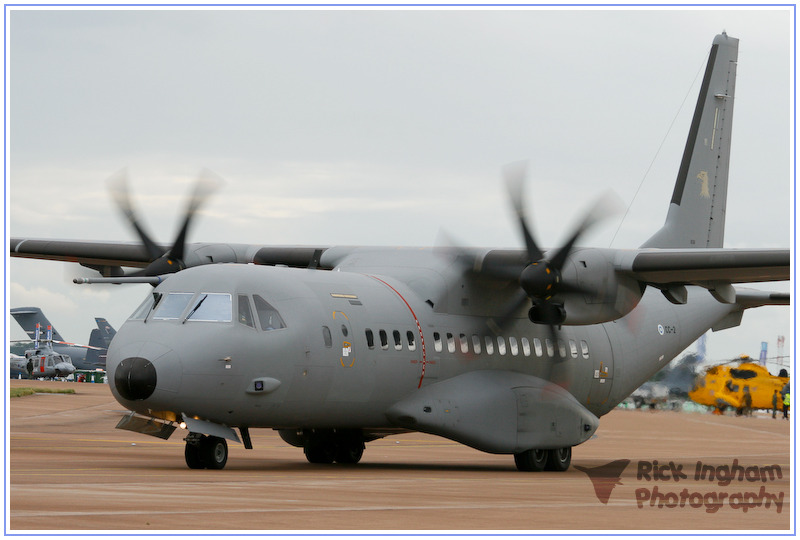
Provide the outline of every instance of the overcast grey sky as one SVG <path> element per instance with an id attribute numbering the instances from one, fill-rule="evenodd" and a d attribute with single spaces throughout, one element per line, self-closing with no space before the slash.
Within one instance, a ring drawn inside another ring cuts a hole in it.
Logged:
<path id="1" fill-rule="evenodd" d="M 791 9 L 746 8 L 322 10 L 176 8 L 172 9 L 12 9 L 8 18 L 7 82 L 9 119 L 6 172 L 9 236 L 134 241 L 107 194 L 105 182 L 115 171 L 128 166 L 134 195 L 151 235 L 166 243 L 174 238 L 185 195 L 200 168 L 208 167 L 227 180 L 191 231 L 191 240 L 314 245 L 433 245 L 441 228 L 468 246 L 521 247 L 499 175 L 503 164 L 529 158 L 532 175 L 525 198 L 537 236 L 546 247 L 561 243 L 571 224 L 597 195 L 610 187 L 632 208 L 612 243 L 618 221 L 607 223 L 582 243 L 602 247 L 635 248 L 663 224 L 711 41 L 721 30 L 740 40 L 725 247 L 790 247 L 793 210 L 792 72 L 794 34 Z M 10 276 L 9 307 L 40 306 L 66 339 L 86 343 L 96 316 L 105 316 L 118 329 L 148 291 L 150 286 L 79 287 L 68 282 L 77 265 L 15 259 L 6 263 Z M 759 352 L 761 341 L 768 341 L 774 357 L 777 335 L 785 335 L 791 350 L 790 308 L 769 307 L 746 312 L 741 328 L 710 335 L 707 354 L 715 360 Z M 25 337 L 15 321 L 8 322 L 12 339 Z M 788 282 L 763 288 L 789 291 Z"/>

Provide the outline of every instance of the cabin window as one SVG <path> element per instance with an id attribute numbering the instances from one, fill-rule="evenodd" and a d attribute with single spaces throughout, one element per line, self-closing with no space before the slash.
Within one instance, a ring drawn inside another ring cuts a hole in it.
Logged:
<path id="1" fill-rule="evenodd" d="M 509 345 L 510 351 L 513 356 L 517 356 L 519 353 L 519 349 L 517 339 L 514 337 L 510 337 L 509 340 Z"/>
<path id="2" fill-rule="evenodd" d="M 402 346 L 401 335 L 399 331 L 394 329 L 393 333 L 394 343 L 394 348 L 399 351 L 402 350 Z"/>
<path id="3" fill-rule="evenodd" d="M 436 352 L 442 352 L 443 348 L 440 332 L 434 332 L 433 336 L 434 338 L 434 348 Z"/>
<path id="4" fill-rule="evenodd" d="M 547 352 L 547 356 L 551 358 L 554 357 L 554 349 L 553 342 L 548 338 L 546 339 L 545 340 L 545 347 Z"/>
<path id="5" fill-rule="evenodd" d="M 559 354 L 562 358 L 566 358 L 567 354 L 566 346 L 563 340 L 557 340 Z"/>
<path id="6" fill-rule="evenodd" d="M 411 331 L 407 331 L 406 338 L 407 336 L 408 347 L 410 351 L 412 351 L 416 350 L 416 346 L 413 332 Z"/>
<path id="7" fill-rule="evenodd" d="M 476 355 L 477 354 L 481 354 L 481 341 L 479 336 L 473 334 L 472 339 L 473 349 Z"/>
<path id="8" fill-rule="evenodd" d="M 374 349 L 374 335 L 372 330 L 370 329 L 366 329 L 365 333 L 366 337 L 367 345 L 369 349 Z"/>
<path id="9" fill-rule="evenodd" d="M 533 342 L 535 355 L 540 358 L 543 354 L 542 343 L 540 339 L 538 338 L 534 338 Z"/>
<path id="10" fill-rule="evenodd" d="M 524 355 L 526 357 L 530 356 L 531 352 L 529 340 L 525 337 L 522 337 L 521 340 L 522 351 Z"/>
<path id="11" fill-rule="evenodd" d="M 273 330 L 287 327 L 276 309 L 269 304 L 268 302 L 258 295 L 254 295 L 253 297 L 256 309 L 262 330 Z"/>
<path id="12" fill-rule="evenodd" d="M 459 336 L 460 345 L 460 349 L 463 354 L 467 354 L 469 352 L 468 341 L 466 335 L 462 333 Z"/>
<path id="13" fill-rule="evenodd" d="M 252 328 L 255 328 L 254 320 L 248 296 L 244 295 L 238 295 L 238 319 L 239 323 Z"/>
<path id="14" fill-rule="evenodd" d="M 386 350 L 388 349 L 388 338 L 387 334 L 385 330 L 381 329 L 379 332 L 379 336 L 381 345 L 381 349 Z"/>
<path id="15" fill-rule="evenodd" d="M 577 344 L 574 340 L 570 339 L 569 342 L 570 354 L 572 358 L 577 358 L 578 356 L 578 351 Z"/>
<path id="16" fill-rule="evenodd" d="M 505 340 L 502 336 L 498 336 L 497 338 L 498 346 L 498 352 L 501 356 L 506 354 L 506 344 Z"/>
<path id="17" fill-rule="evenodd" d="M 447 333 L 446 335 L 448 352 L 453 353 L 455 352 L 455 341 L 454 337 L 452 333 Z"/>
<path id="18" fill-rule="evenodd" d="M 581 350 L 582 356 L 585 360 L 589 358 L 589 349 L 588 344 L 585 340 L 581 340 Z"/>
<path id="19" fill-rule="evenodd" d="M 160 301 L 153 318 L 159 320 L 177 320 L 180 316 L 193 297 L 193 293 L 170 293 Z"/>
<path id="20" fill-rule="evenodd" d="M 484 342 L 485 346 L 486 354 L 490 355 L 494 354 L 494 344 L 493 340 L 491 336 L 485 336 Z"/>
<path id="21" fill-rule="evenodd" d="M 322 326 L 322 330 L 324 343 L 326 348 L 331 348 L 332 346 L 332 337 L 330 329 L 326 326 Z"/>

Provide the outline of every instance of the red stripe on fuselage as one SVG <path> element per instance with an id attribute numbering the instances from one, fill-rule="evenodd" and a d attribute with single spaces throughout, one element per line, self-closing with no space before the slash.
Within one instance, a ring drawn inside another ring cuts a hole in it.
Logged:
<path id="1" fill-rule="evenodd" d="M 425 374 L 426 362 L 426 351 L 423 333 L 421 327 L 421 325 L 413 309 L 407 301 L 402 295 L 402 294 L 389 284 L 380 278 L 373 276 L 368 276 L 382 283 L 396 293 L 401 300 L 406 304 L 415 321 L 419 333 L 422 352 L 422 371 L 418 386 L 419 389 Z"/>

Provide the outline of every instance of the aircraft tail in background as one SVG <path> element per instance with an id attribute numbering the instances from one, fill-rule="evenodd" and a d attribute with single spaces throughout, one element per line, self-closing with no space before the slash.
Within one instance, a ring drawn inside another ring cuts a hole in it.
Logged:
<path id="1" fill-rule="evenodd" d="M 37 322 L 42 329 L 49 327 L 52 328 L 52 339 L 59 341 L 65 341 L 45 316 L 40 308 L 36 307 L 22 307 L 18 308 L 13 308 L 9 311 L 14 318 L 23 329 L 31 340 L 35 339 L 36 328 Z"/>

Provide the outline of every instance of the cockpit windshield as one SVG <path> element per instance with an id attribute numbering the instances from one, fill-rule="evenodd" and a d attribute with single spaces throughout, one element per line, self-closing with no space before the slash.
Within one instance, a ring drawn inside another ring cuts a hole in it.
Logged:
<path id="1" fill-rule="evenodd" d="M 181 320 L 185 322 L 233 322 L 233 296 L 227 293 L 184 293 L 180 292 L 162 293 L 154 292 L 149 294 L 129 319 L 146 321 L 149 319 L 155 321 Z M 255 327 L 255 314 L 257 315 L 261 330 L 273 330 L 287 327 L 276 309 L 259 295 L 251 296 L 255 306 L 255 313 L 251 312 L 249 296 L 240 294 L 237 299 L 238 321 L 246 326 Z"/>
<path id="2" fill-rule="evenodd" d="M 193 307 L 185 319 L 189 321 L 231 322 L 232 318 L 232 300 L 230 294 L 208 293 L 202 293 L 196 298 Z"/>
<path id="3" fill-rule="evenodd" d="M 174 320 L 178 319 L 193 297 L 193 293 L 170 293 L 164 298 L 162 298 L 156 307 L 153 320 Z"/>

